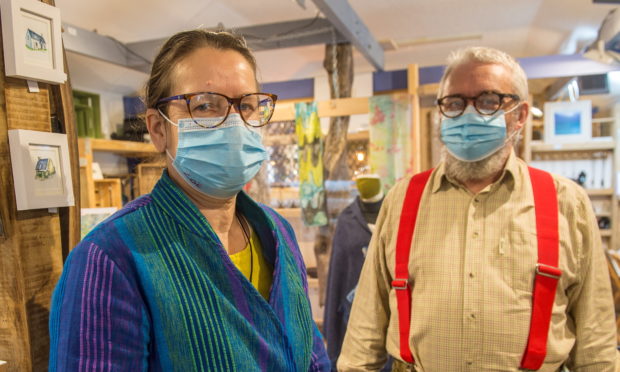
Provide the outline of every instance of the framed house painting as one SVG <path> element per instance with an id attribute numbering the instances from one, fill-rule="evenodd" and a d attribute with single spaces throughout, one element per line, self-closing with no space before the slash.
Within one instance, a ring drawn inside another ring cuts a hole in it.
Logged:
<path id="1" fill-rule="evenodd" d="M 8 130 L 12 168 L 17 208 L 20 210 L 74 206 L 74 200 L 67 136 L 63 134 L 18 129 Z"/>
<path id="2" fill-rule="evenodd" d="M 572 102 L 546 102 L 544 106 L 544 138 L 545 142 L 550 144 L 569 143 L 579 143 L 592 140 L 592 103 L 588 100 L 581 100 Z"/>
<path id="3" fill-rule="evenodd" d="M 5 71 L 6 76 L 15 77 L 55 84 L 61 84 L 65 82 L 67 77 L 64 71 L 63 55 L 61 33 L 61 22 L 59 9 L 36 0 L 0 0 L 0 10 L 4 48 Z"/>

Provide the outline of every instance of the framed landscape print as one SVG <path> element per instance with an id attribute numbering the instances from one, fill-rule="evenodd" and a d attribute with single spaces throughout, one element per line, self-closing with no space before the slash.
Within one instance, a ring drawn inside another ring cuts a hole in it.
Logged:
<path id="1" fill-rule="evenodd" d="M 568 102 L 546 102 L 544 108 L 544 136 L 545 142 L 550 144 L 567 143 L 578 143 L 591 140 L 592 136 L 592 105 L 591 101 L 585 100 L 580 101 Z"/>

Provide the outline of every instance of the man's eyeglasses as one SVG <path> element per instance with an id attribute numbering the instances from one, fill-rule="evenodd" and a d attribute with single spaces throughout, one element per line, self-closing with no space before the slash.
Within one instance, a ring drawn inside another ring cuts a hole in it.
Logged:
<path id="1" fill-rule="evenodd" d="M 511 103 L 520 101 L 520 96 L 513 94 L 506 94 L 489 91 L 485 91 L 474 97 L 469 97 L 458 94 L 445 96 L 437 100 L 437 104 L 442 114 L 449 118 L 455 118 L 463 114 L 467 107 L 469 101 L 473 101 L 473 106 L 480 115 L 490 116 Z"/>
<path id="2" fill-rule="evenodd" d="M 222 124 L 228 116 L 233 105 L 239 113 L 243 121 L 248 125 L 254 127 L 261 127 L 267 124 L 273 115 L 277 95 L 268 93 L 249 93 L 237 98 L 231 98 L 219 93 L 209 92 L 199 92 L 173 96 L 161 99 L 157 103 L 157 108 L 174 100 L 185 100 L 189 114 L 196 124 L 204 127 L 213 128 Z M 221 120 L 213 121 L 203 120 L 197 120 L 204 118 L 221 118 Z"/>

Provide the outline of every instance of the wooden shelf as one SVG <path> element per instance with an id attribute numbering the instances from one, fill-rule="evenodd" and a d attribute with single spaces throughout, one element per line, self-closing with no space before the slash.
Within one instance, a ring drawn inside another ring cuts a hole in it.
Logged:
<path id="1" fill-rule="evenodd" d="M 592 118 L 591 122 L 594 124 L 601 123 L 613 123 L 614 119 L 613 117 L 605 117 L 601 118 Z"/>
<path id="2" fill-rule="evenodd" d="M 79 141 L 84 142 L 85 149 L 90 143 L 90 151 L 99 151 L 110 152 L 120 154 L 127 156 L 133 156 L 138 157 L 151 156 L 159 154 L 152 143 L 148 143 L 129 141 L 111 140 L 88 138 L 80 138 Z"/>
<path id="3" fill-rule="evenodd" d="M 586 189 L 588 195 L 591 196 L 610 196 L 614 194 L 614 190 L 612 189 Z"/>
<path id="4" fill-rule="evenodd" d="M 369 140 L 369 130 L 364 130 L 362 131 L 355 132 L 351 133 L 348 133 L 347 138 L 348 141 L 359 140 Z"/>
<path id="5" fill-rule="evenodd" d="M 113 206 L 120 209 L 122 206 L 122 185 L 120 179 L 116 178 L 111 179 L 93 180 L 92 175 L 93 152 L 108 152 L 123 156 L 139 158 L 153 158 L 159 154 L 152 143 L 147 143 L 128 141 L 110 140 L 90 138 L 79 138 L 78 143 L 80 168 L 81 203 L 83 208 L 105 207 L 109 207 Z"/>
<path id="6" fill-rule="evenodd" d="M 581 151 L 585 152 L 606 151 L 613 151 L 615 148 L 615 142 L 610 140 L 595 141 L 584 143 L 551 144 L 545 143 L 541 141 L 531 141 L 531 150 L 533 153 L 550 152 L 568 152 Z"/>

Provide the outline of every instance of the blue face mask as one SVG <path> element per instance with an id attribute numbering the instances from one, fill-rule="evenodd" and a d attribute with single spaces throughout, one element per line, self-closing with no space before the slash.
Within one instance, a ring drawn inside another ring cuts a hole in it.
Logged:
<path id="1" fill-rule="evenodd" d="M 505 113 L 502 109 L 492 116 L 483 116 L 476 112 L 470 105 L 461 116 L 454 118 L 443 118 L 441 124 L 441 141 L 445 144 L 447 149 L 453 156 L 462 161 L 471 162 L 482 160 L 488 157 L 500 149 L 507 143 Z"/>
<path id="2" fill-rule="evenodd" d="M 239 115 L 235 113 L 231 113 L 224 123 L 215 128 L 205 128 L 196 124 L 192 118 L 180 119 L 177 125 L 164 116 L 170 123 L 178 127 L 178 143 L 176 155 L 172 165 L 185 181 L 195 189 L 205 194 L 222 199 L 229 198 L 237 194 L 257 173 L 268 155 L 262 143 L 260 134 L 257 130 L 248 128 Z M 216 119 L 196 119 L 197 122 L 204 121 L 207 126 L 209 121 L 219 121 Z"/>

